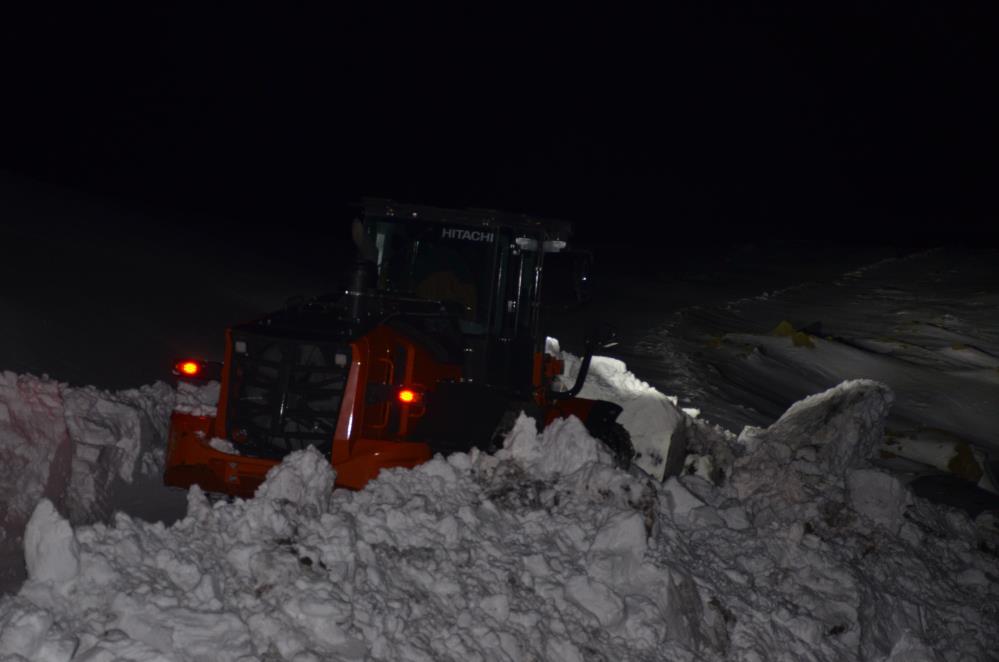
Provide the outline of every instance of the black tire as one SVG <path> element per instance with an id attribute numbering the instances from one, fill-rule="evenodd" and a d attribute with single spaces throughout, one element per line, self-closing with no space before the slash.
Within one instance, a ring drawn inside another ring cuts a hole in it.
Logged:
<path id="1" fill-rule="evenodd" d="M 600 426 L 600 430 L 590 433 L 606 446 L 614 458 L 616 465 L 625 470 L 629 469 L 635 453 L 630 434 L 624 426 L 615 421 L 606 423 Z"/>

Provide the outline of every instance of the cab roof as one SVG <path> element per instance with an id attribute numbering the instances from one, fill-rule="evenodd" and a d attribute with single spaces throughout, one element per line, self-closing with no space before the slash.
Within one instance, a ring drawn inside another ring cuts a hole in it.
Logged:
<path id="1" fill-rule="evenodd" d="M 551 219 L 544 219 L 533 215 L 513 213 L 488 209 L 452 209 L 407 203 L 402 203 L 387 199 L 365 197 L 359 205 L 365 218 L 410 218 L 417 220 L 479 228 L 499 229 L 508 228 L 533 234 L 543 231 L 545 239 L 554 239 L 567 240 L 571 234 L 572 228 L 569 222 Z"/>

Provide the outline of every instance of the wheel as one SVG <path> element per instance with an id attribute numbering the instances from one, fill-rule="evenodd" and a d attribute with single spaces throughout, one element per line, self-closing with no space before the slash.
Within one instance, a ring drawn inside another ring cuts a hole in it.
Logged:
<path id="1" fill-rule="evenodd" d="M 630 434 L 624 426 L 614 420 L 601 425 L 599 430 L 591 431 L 592 435 L 603 443 L 611 452 L 617 465 L 621 468 L 627 470 L 630 466 L 635 454 Z"/>

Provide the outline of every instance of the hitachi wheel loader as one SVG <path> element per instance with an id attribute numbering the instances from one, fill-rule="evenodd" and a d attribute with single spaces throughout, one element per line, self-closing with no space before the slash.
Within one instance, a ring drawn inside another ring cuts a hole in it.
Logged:
<path id="1" fill-rule="evenodd" d="M 542 301 L 556 307 L 586 297 L 588 253 L 567 251 L 570 226 L 563 222 L 487 210 L 454 210 L 365 198 L 351 229 L 358 255 L 345 292 L 287 304 L 283 309 L 226 330 L 217 414 L 211 417 L 175 411 L 171 418 L 164 482 L 181 488 L 197 484 L 209 492 L 251 497 L 269 469 L 289 453 L 312 446 L 328 457 L 337 474 L 337 486 L 359 489 L 386 467 L 413 467 L 440 453 L 495 448 L 520 411 L 533 415 L 540 426 L 573 414 L 626 465 L 634 454 L 626 430 L 615 420 L 622 409 L 614 403 L 578 398 L 597 339 L 588 343 L 575 384 L 559 391 L 553 387 L 564 366 L 546 352 L 541 326 Z M 179 362 L 176 371 L 182 379 L 204 377 L 208 363 L 193 359 Z M 546 262 L 552 266 L 551 286 L 545 291 Z"/>

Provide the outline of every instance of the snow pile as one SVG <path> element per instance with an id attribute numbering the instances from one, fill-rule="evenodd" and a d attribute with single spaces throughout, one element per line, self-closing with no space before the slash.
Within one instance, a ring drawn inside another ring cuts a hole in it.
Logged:
<path id="1" fill-rule="evenodd" d="M 864 456 L 877 444 L 891 396 L 883 386 L 864 381 L 849 383 L 798 404 L 770 428 L 749 430 L 717 461 L 728 469 L 719 485 L 692 474 L 660 483 L 621 471 L 575 418 L 558 422 L 540 435 L 521 417 L 497 454 L 457 454 L 408 470 L 385 471 L 362 492 L 328 491 L 334 474 L 314 449 L 295 453 L 269 475 L 254 500 L 210 503 L 198 489 L 190 490 L 188 516 L 169 528 L 118 515 L 112 523 L 70 529 L 44 501 L 32 519 L 31 578 L 18 596 L 0 601 L 0 654 L 49 659 L 523 660 L 648 659 L 702 660 L 987 659 L 999 632 L 999 585 L 994 558 L 967 516 L 907 496 L 893 477 L 870 469 Z"/>
<path id="2" fill-rule="evenodd" d="M 164 383 L 111 394 L 92 387 L 75 388 L 47 379 L 5 372 L 0 377 L 0 481 L 7 516 L 26 517 L 43 495 L 65 505 L 75 518 L 83 518 L 93 514 L 94 507 L 107 497 L 110 485 L 116 478 L 128 483 L 154 459 L 146 455 L 163 451 L 167 422 L 174 398 L 172 389 Z"/>
<path id="3" fill-rule="evenodd" d="M 220 387 L 220 382 L 209 382 L 203 385 L 180 381 L 177 386 L 175 403 L 173 409 L 178 412 L 198 416 L 216 416 Z"/>
<path id="4" fill-rule="evenodd" d="M 92 386 L 77 388 L 60 385 L 66 424 L 73 448 L 73 459 L 67 504 L 71 519 L 79 521 L 107 516 L 112 507 L 117 507 L 114 496 L 116 482 L 132 483 L 136 476 L 158 476 L 162 471 L 169 416 L 175 398 L 173 389 L 162 381 L 152 385 L 114 393 L 103 391 Z"/>
<path id="5" fill-rule="evenodd" d="M 327 459 L 312 446 L 269 470 L 264 483 L 256 490 L 255 497 L 259 500 L 283 500 L 301 507 L 313 507 L 318 514 L 328 512 L 336 475 Z"/>
<path id="6" fill-rule="evenodd" d="M 671 549 L 679 563 L 694 563 L 706 556 L 712 560 L 705 578 L 736 620 L 730 639 L 736 649 L 749 642 L 763 659 L 768 651 L 787 651 L 799 659 L 846 659 L 916 659 L 914 650 L 924 651 L 928 659 L 938 659 L 929 648 L 945 659 L 989 659 L 999 626 L 999 573 L 995 573 L 995 552 L 980 549 L 994 534 L 994 523 L 979 522 L 993 531 L 978 531 L 965 513 L 940 508 L 912 497 L 897 476 L 869 468 L 866 462 L 878 448 L 893 395 L 884 385 L 862 379 L 846 383 L 795 404 L 769 429 L 746 429 L 739 438 L 745 453 L 734 462 L 730 481 L 719 489 L 690 478 L 686 483 L 739 535 L 726 534 L 694 545 L 680 537 Z"/>
<path id="7" fill-rule="evenodd" d="M 820 471 L 842 477 L 846 469 L 863 464 L 880 444 L 884 433 L 884 423 L 894 399 L 892 392 L 885 385 L 869 380 L 857 380 L 845 382 L 822 393 L 808 397 L 794 404 L 772 425 L 764 430 L 752 427 L 744 428 L 737 441 L 748 450 L 763 450 L 752 456 L 772 466 L 792 456 L 799 460 L 803 468 L 809 462 L 814 466 L 813 473 Z"/>
<path id="8" fill-rule="evenodd" d="M 148 492 L 148 484 L 160 484 L 169 414 L 175 403 L 174 389 L 163 383 L 117 392 L 108 392 L 92 387 L 74 387 L 46 378 L 4 372 L 0 374 L 0 548 L 0 591 L 13 589 L 23 576 L 22 532 L 33 509 L 43 497 L 51 501 L 75 523 L 91 522 L 108 516 L 115 507 L 127 509 L 140 500 L 121 495 L 136 489 Z"/>
<path id="9" fill-rule="evenodd" d="M 593 443 L 579 419 L 572 417 L 565 419 L 558 419 L 545 428 L 542 434 L 538 436 L 533 419 L 521 414 L 507 438 L 504 450 L 500 453 L 500 457 L 511 457 L 520 463 L 547 477 L 571 474 L 590 463 L 610 464 L 610 454 L 603 445 Z"/>

